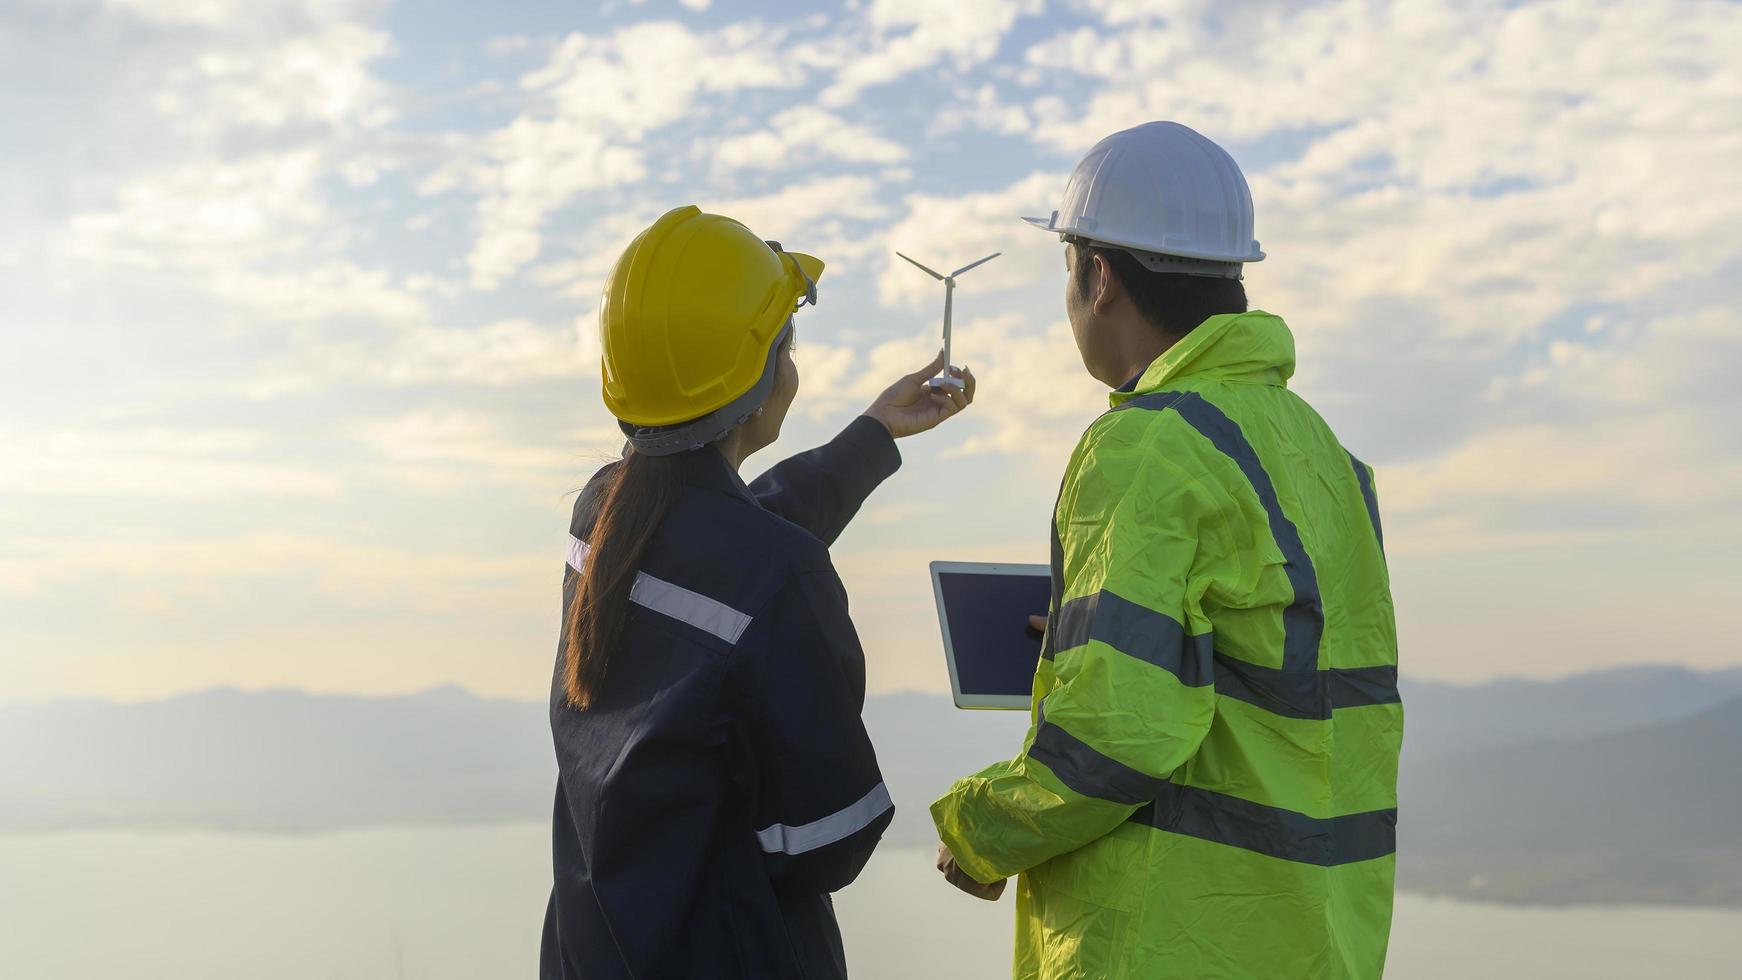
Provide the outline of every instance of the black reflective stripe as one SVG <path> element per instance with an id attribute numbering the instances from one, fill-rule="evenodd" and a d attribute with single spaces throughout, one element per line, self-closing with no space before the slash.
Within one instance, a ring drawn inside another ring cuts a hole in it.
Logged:
<path id="1" fill-rule="evenodd" d="M 1044 719 L 1044 701 L 1039 707 L 1039 721 L 1034 739 L 1026 753 L 1029 757 L 1046 765 L 1068 788 L 1081 795 L 1128 805 L 1137 805 L 1153 800 L 1167 783 L 1102 754 L 1064 729 Z"/>
<path id="2" fill-rule="evenodd" d="M 1050 616 L 1042 648 L 1041 658 L 1051 660 L 1059 650 L 1065 650 L 1086 642 L 1091 632 L 1093 619 L 1097 608 L 1098 594 L 1079 597 L 1055 606 Z"/>
<path id="3" fill-rule="evenodd" d="M 1356 476 L 1375 535 L 1383 552 L 1383 534 L 1378 505 L 1369 470 L 1367 466 L 1350 452 L 1349 457 Z"/>
<path id="4" fill-rule="evenodd" d="M 1305 671 L 1291 671 L 1254 664 L 1212 650 L 1212 635 L 1189 636 L 1174 619 L 1105 590 L 1065 602 L 1048 629 L 1050 644 L 1057 650 L 1070 650 L 1094 638 L 1127 655 L 1169 671 L 1186 686 L 1199 687 L 1214 682 L 1217 694 L 1239 700 L 1285 717 L 1324 720 L 1336 709 L 1399 702 L 1396 666 L 1386 666 Z"/>
<path id="5" fill-rule="evenodd" d="M 1331 717 L 1325 671 L 1289 671 L 1252 664 L 1218 653 L 1215 659 L 1216 691 L 1220 695 L 1244 702 L 1285 717 L 1322 720 Z"/>
<path id="6" fill-rule="evenodd" d="M 1063 552 L 1062 541 L 1058 531 L 1058 507 L 1061 502 L 1066 479 L 1061 477 L 1061 484 L 1049 524 L 1049 534 L 1050 546 L 1049 567 L 1051 591 L 1048 628 L 1043 638 L 1041 658 L 1051 660 L 1055 649 L 1055 626 L 1060 620 L 1063 591 Z"/>
<path id="7" fill-rule="evenodd" d="M 1393 808 L 1330 818 L 1315 818 L 1286 809 L 1260 804 L 1219 793 L 1169 782 L 1159 791 L 1154 800 L 1134 813 L 1130 820 L 1169 832 L 1252 851 L 1288 861 L 1328 867 L 1375 859 L 1395 853 L 1397 809 Z"/>
<path id="8" fill-rule="evenodd" d="M 1165 392 L 1133 398 L 1114 410 L 1138 408 L 1155 411 L 1173 410 L 1238 466 L 1253 488 L 1267 514 L 1271 532 L 1285 560 L 1284 570 L 1295 595 L 1283 612 L 1284 637 L 1283 668 L 1288 671 L 1313 671 L 1317 667 L 1319 645 L 1323 630 L 1323 612 L 1314 569 L 1295 524 L 1285 515 L 1272 481 L 1240 429 L 1225 413 L 1194 392 Z"/>
<path id="9" fill-rule="evenodd" d="M 1218 652 L 1215 656 L 1215 683 L 1217 694 L 1257 706 L 1274 714 L 1294 718 L 1327 720 L 1334 709 L 1400 702 L 1396 666 L 1349 668 L 1296 672 L 1252 664 Z"/>
<path id="10" fill-rule="evenodd" d="M 1126 599 L 1110 591 L 1103 591 L 1071 600 L 1061 606 L 1056 627 L 1048 623 L 1054 650 L 1068 650 L 1096 639 L 1128 656 L 1154 665 L 1171 673 L 1184 685 L 1192 687 L 1206 686 L 1214 681 L 1212 638 L 1209 634 L 1188 636 L 1184 627 L 1172 617 Z"/>
<path id="11" fill-rule="evenodd" d="M 1332 708 L 1343 708 L 1402 703 L 1398 687 L 1398 668 L 1394 665 L 1357 668 L 1331 669 L 1330 698 Z"/>

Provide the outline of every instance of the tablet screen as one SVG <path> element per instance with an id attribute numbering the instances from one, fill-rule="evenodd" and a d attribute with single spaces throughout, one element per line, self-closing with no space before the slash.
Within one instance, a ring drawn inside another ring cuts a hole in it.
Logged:
<path id="1" fill-rule="evenodd" d="M 1050 597 L 1050 579 L 1045 565 L 993 565 L 997 572 L 940 567 L 935 574 L 941 621 L 947 633 L 946 649 L 951 658 L 958 705 L 983 707 L 1027 707 L 1042 640 L 1027 624 L 1028 615 L 1045 615 Z"/>

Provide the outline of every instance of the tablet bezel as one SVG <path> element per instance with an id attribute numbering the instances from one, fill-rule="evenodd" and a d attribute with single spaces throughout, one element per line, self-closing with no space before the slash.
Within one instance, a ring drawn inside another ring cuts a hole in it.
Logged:
<path id="1" fill-rule="evenodd" d="M 1043 563 L 932 561 L 930 569 L 947 667 L 950 679 L 954 704 L 962 709 L 1029 709 L 1032 704 L 1032 692 L 1019 695 L 966 694 L 961 690 L 946 608 L 942 593 L 940 575 L 945 574 L 974 574 L 1050 576 L 1050 567 Z"/>

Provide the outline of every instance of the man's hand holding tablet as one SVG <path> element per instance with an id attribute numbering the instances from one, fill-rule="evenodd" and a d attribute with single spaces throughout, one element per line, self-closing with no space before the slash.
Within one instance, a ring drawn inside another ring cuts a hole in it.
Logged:
<path id="1" fill-rule="evenodd" d="M 931 569 L 955 705 L 965 708 L 1029 708 L 1034 670 L 1049 617 L 1033 611 L 1048 608 L 1051 596 L 1049 567 L 1043 564 L 932 562 Z M 950 883 L 968 895 L 995 902 L 1005 890 L 1007 879 L 982 884 L 960 868 L 947 846 L 940 844 L 936 866 Z"/>

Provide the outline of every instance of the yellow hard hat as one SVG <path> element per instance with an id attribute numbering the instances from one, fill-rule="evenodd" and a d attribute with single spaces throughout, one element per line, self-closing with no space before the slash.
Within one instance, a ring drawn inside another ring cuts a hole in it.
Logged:
<path id="1" fill-rule="evenodd" d="M 815 284 L 825 264 L 812 256 L 782 251 L 777 243 L 763 241 L 738 221 L 688 205 L 668 211 L 630 243 L 609 273 L 600 308 L 603 398 L 608 410 L 629 427 L 663 427 L 699 419 L 728 407 L 757 388 L 772 360 L 773 346 L 782 335 L 801 298 L 815 303 Z"/>

